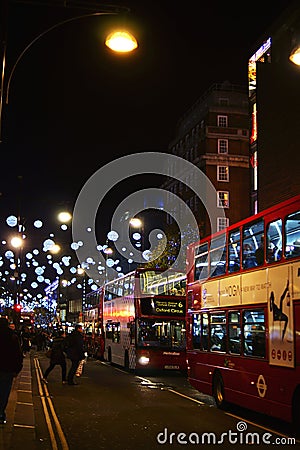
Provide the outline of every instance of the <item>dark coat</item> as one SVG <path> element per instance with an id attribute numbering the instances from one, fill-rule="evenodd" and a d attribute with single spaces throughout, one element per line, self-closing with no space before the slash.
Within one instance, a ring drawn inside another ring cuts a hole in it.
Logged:
<path id="1" fill-rule="evenodd" d="M 72 360 L 81 360 L 85 358 L 84 349 L 84 342 L 82 334 L 80 331 L 74 330 L 67 338 L 68 346 L 66 352 L 68 358 Z"/>
<path id="2" fill-rule="evenodd" d="M 11 373 L 17 375 L 21 370 L 23 366 L 23 353 L 20 344 L 19 339 L 16 333 L 8 327 L 4 326 L 0 326 L 0 371 Z"/>
<path id="3" fill-rule="evenodd" d="M 64 345 L 64 338 L 62 337 L 55 337 L 53 340 L 51 347 L 51 352 L 50 363 L 56 364 L 60 364 L 60 363 L 65 361 L 65 357 L 64 350 L 65 346 Z"/>

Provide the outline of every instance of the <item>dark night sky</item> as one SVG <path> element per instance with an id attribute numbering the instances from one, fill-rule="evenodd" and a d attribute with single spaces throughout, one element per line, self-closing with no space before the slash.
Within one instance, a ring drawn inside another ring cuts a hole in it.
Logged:
<path id="1" fill-rule="evenodd" d="M 41 242 L 53 232 L 58 243 L 70 243 L 71 237 L 61 237 L 55 213 L 66 208 L 72 209 L 83 186 L 98 169 L 119 157 L 145 151 L 167 152 L 169 143 L 174 139 L 177 122 L 184 113 L 212 84 L 228 80 L 233 83 L 247 85 L 247 62 L 255 44 L 266 29 L 290 2 L 286 0 L 262 2 L 255 0 L 247 4 L 247 11 L 237 3 L 218 0 L 211 2 L 186 0 L 180 3 L 172 1 L 128 0 L 117 3 L 131 8 L 131 14 L 125 19 L 119 16 L 91 17 L 73 22 L 51 31 L 36 41 L 19 61 L 11 81 L 9 104 L 4 110 L 3 141 L 0 145 L 1 155 L 0 198 L 0 238 L 9 241 L 9 230 L 4 220 L 11 214 L 20 215 L 25 222 L 28 239 L 25 246 L 26 252 L 33 248 L 40 248 Z M 18 56 L 30 42 L 54 24 L 86 11 L 44 5 L 63 4 L 63 0 L 45 0 L 43 5 L 29 5 L 35 1 L 26 0 L 24 3 L 9 1 L 9 14 L 6 22 L 8 38 L 7 57 L 7 77 Z M 158 187 L 162 180 L 157 176 L 140 175 L 119 184 L 112 189 L 100 206 L 96 226 L 98 243 L 103 244 L 110 229 L 111 215 L 120 202 L 130 194 L 146 187 Z M 117 56 L 103 46 L 104 34 L 116 19 L 133 31 L 139 42 L 139 48 L 128 56 Z M 149 212 L 145 227 L 156 228 L 158 219 Z M 44 227 L 38 231 L 32 225 L 35 218 L 44 221 Z M 28 271 L 28 281 L 37 276 L 29 273 L 33 266 Z M 56 275 L 52 273 L 45 276 L 53 280 Z M 6 29 L 2 21 L 0 31 Z M 10 245 L 3 243 L 3 251 Z M 44 287 L 41 281 L 39 289 Z"/>
<path id="2" fill-rule="evenodd" d="M 22 214 L 51 214 L 52 205 L 68 203 L 72 205 L 85 182 L 100 167 L 117 157 L 136 152 L 149 151 L 166 151 L 169 143 L 174 137 L 176 124 L 181 116 L 212 83 L 228 80 L 234 83 L 247 83 L 247 60 L 253 45 L 278 14 L 290 3 L 286 0 L 261 2 L 256 0 L 247 4 L 247 9 L 239 7 L 236 2 L 213 1 L 209 2 L 187 0 L 183 2 L 165 1 L 118 1 L 132 10 L 126 21 L 139 39 L 139 49 L 129 56 L 118 57 L 104 48 L 97 35 L 104 32 L 115 17 L 89 18 L 60 27 L 37 41 L 18 63 L 11 85 L 9 106 L 4 112 L 0 186 L 1 198 L 1 216 L 16 209 L 18 202 L 17 176 L 22 175 Z M 48 27 L 67 17 L 77 15 L 78 10 L 16 4 L 12 3 L 9 8 L 8 27 L 8 70 L 27 43 Z"/>

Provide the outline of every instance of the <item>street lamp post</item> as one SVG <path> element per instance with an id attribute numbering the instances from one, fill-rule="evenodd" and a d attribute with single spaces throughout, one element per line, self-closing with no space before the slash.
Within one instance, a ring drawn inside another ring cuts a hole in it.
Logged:
<path id="1" fill-rule="evenodd" d="M 14 300 L 14 304 L 19 304 L 20 302 L 21 290 L 21 284 L 20 275 L 22 253 L 23 241 L 22 237 L 18 235 L 19 236 L 14 236 L 11 240 L 11 245 L 16 249 L 17 253 L 15 260 L 15 267 L 16 265 L 14 276 L 16 280 L 16 295 Z"/>
<path id="2" fill-rule="evenodd" d="M 53 30 L 71 22 L 72 22 L 86 18 L 96 16 L 117 15 L 126 12 L 127 14 L 130 10 L 126 7 L 122 7 L 114 5 L 94 5 L 97 6 L 97 11 L 94 11 L 87 14 L 83 14 L 63 20 L 55 24 L 41 33 L 28 44 L 20 54 L 13 65 L 7 77 L 6 74 L 6 62 L 7 44 L 6 29 L 4 32 L 4 37 L 2 45 L 2 69 L 1 80 L 0 103 L 0 144 L 2 141 L 3 102 L 5 98 L 5 104 L 8 105 L 9 101 L 10 84 L 16 68 L 19 62 L 32 46 L 41 38 Z M 137 48 L 138 44 L 134 36 L 125 30 L 119 30 L 109 34 L 105 41 L 105 45 L 115 52 L 120 52 L 122 53 L 129 52 Z M 83 5 L 79 7 L 83 10 L 89 9 Z M 64 2 L 64 7 L 67 7 L 66 2 Z"/>
<path id="3" fill-rule="evenodd" d="M 15 325 L 16 329 L 19 329 L 21 314 L 21 285 L 20 273 L 21 265 L 21 256 L 23 244 L 23 239 L 22 235 L 16 235 L 11 240 L 11 245 L 16 249 L 17 253 L 15 260 L 15 267 L 14 278 L 16 281 L 16 294 L 14 298 L 13 313 L 12 311 L 13 317 L 13 321 Z"/>

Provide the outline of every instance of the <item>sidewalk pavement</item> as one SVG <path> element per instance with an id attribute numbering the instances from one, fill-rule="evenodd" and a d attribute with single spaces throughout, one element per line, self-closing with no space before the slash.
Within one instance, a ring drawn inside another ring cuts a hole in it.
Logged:
<path id="1" fill-rule="evenodd" d="M 8 403 L 6 410 L 7 419 L 7 423 L 0 426 L 0 450 L 22 450 L 26 449 L 35 450 L 36 446 L 36 439 L 35 426 L 34 411 L 32 393 L 32 385 L 31 362 L 30 354 L 27 354 L 23 361 L 23 368 L 19 375 L 14 380 Z"/>

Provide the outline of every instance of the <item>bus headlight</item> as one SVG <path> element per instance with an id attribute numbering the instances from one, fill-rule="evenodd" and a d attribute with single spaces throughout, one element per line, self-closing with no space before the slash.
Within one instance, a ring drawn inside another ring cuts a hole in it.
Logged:
<path id="1" fill-rule="evenodd" d="M 139 357 L 138 362 L 139 364 L 144 366 L 149 364 L 150 360 L 151 359 L 147 356 L 143 355 Z"/>

